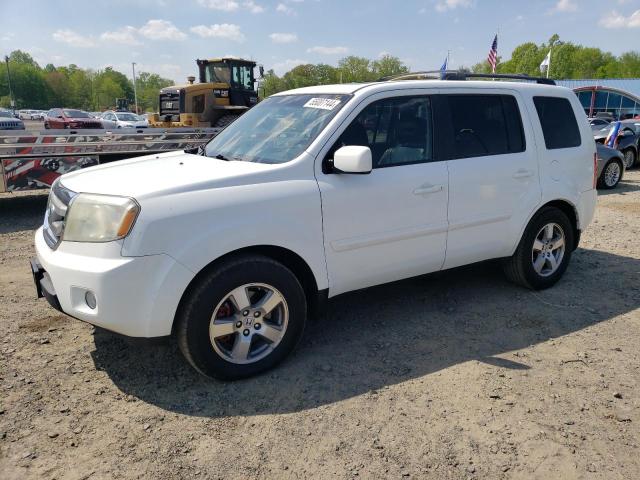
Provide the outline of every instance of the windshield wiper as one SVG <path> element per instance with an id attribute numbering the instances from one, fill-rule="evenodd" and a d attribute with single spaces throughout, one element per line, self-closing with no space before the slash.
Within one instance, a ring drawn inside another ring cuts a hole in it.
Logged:
<path id="1" fill-rule="evenodd" d="M 184 152 L 189 154 L 198 155 L 205 155 L 205 145 L 203 144 L 197 147 L 189 148 L 185 149 Z"/>
<path id="2" fill-rule="evenodd" d="M 225 161 L 229 161 L 230 159 L 226 157 L 222 154 L 218 154 L 213 157 L 214 158 Z"/>

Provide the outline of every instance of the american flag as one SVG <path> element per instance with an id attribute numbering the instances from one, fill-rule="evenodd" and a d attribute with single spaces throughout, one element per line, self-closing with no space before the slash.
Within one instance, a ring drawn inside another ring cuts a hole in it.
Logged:
<path id="1" fill-rule="evenodd" d="M 497 33 L 495 36 L 488 55 L 488 61 L 492 68 L 492 73 L 495 73 L 496 69 L 497 61 L 497 50 L 498 44 Z"/>

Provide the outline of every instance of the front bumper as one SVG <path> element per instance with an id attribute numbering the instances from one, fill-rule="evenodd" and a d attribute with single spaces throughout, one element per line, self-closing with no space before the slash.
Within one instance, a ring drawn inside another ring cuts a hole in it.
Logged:
<path id="1" fill-rule="evenodd" d="M 124 335 L 136 337 L 153 337 L 170 335 L 176 310 L 183 293 L 194 276 L 192 272 L 169 256 L 163 254 L 138 257 L 121 257 L 117 245 L 64 242 L 54 251 L 46 245 L 41 228 L 36 231 L 35 242 L 37 260 L 32 261 L 32 270 L 38 294 L 46 298 L 53 307 L 73 317 Z M 87 292 L 91 292 L 97 301 L 94 309 L 87 304 Z"/>

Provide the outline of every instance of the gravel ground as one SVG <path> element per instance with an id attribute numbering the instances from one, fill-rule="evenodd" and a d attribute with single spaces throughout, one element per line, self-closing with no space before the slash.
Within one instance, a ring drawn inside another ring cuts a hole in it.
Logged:
<path id="1" fill-rule="evenodd" d="M 631 171 L 616 191 L 600 195 L 595 221 L 586 232 L 563 281 L 545 292 L 531 292 L 508 284 L 493 261 L 353 293 L 331 300 L 326 320 L 312 322 L 298 351 L 279 368 L 257 378 L 225 384 L 196 375 L 170 341 L 132 341 L 68 318 L 36 300 L 27 261 L 33 255 L 32 236 L 41 219 L 47 198 L 41 194 L 0 195 L 0 474 L 3 479 L 104 479 L 137 478 L 254 479 L 348 478 L 527 479 L 640 479 L 640 309 L 640 171 Z"/>

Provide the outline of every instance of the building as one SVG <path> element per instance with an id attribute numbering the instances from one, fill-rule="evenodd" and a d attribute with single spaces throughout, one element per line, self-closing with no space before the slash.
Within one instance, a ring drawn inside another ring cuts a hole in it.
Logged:
<path id="1" fill-rule="evenodd" d="M 557 80 L 556 84 L 574 89 L 587 115 L 592 117 L 609 113 L 615 120 L 633 118 L 640 115 L 640 77 L 630 79 L 590 79 L 568 80 Z"/>

